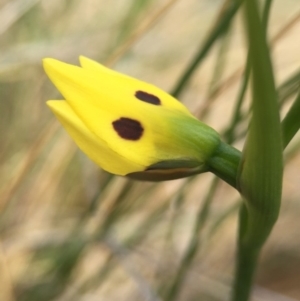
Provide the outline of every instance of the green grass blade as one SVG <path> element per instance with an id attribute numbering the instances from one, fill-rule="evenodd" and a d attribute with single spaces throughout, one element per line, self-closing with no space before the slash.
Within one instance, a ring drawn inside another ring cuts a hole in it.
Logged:
<path id="1" fill-rule="evenodd" d="M 246 200 L 249 213 L 249 217 L 247 230 L 243 235 L 244 242 L 255 243 L 259 246 L 264 242 L 277 218 L 280 206 L 283 164 L 281 135 L 279 111 L 272 67 L 270 56 L 262 23 L 259 16 L 256 0 L 245 0 L 245 7 L 251 65 L 252 69 L 252 107 L 253 113 L 246 144 L 243 153 L 243 157 L 240 167 L 238 179 L 241 192 Z"/>
<path id="2" fill-rule="evenodd" d="M 230 24 L 230 23 L 238 10 L 240 3 L 236 1 L 232 1 L 232 2 L 226 9 L 222 17 L 217 23 L 200 48 L 196 55 L 183 73 L 183 74 L 174 88 L 171 93 L 174 97 L 178 97 L 181 93 L 189 80 L 199 65 L 203 60 L 214 43 L 226 30 Z"/>
<path id="3" fill-rule="evenodd" d="M 252 118 L 250 124 L 249 131 L 238 173 L 238 185 L 244 200 L 240 214 L 239 234 L 237 264 L 232 301 L 248 301 L 257 261 L 261 248 L 271 231 L 279 213 L 281 198 L 283 167 L 282 147 L 279 108 L 271 61 L 264 24 L 259 15 L 257 0 L 245 0 L 245 17 L 249 48 L 249 57 L 252 74 Z M 266 1 L 268 11 L 270 6 Z"/>
<path id="4" fill-rule="evenodd" d="M 299 129 L 300 127 L 300 90 L 298 94 L 298 95 L 292 106 L 286 115 L 283 121 L 282 122 L 282 135 L 284 149 L 287 146 Z"/>

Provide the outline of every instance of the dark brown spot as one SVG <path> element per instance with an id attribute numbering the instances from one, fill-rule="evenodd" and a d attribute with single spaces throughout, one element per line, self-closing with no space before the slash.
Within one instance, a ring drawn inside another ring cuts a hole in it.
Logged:
<path id="1" fill-rule="evenodd" d="M 144 130 L 140 122 L 129 118 L 123 117 L 120 118 L 112 123 L 115 130 L 118 134 L 121 137 L 128 140 L 138 140 L 140 139 L 142 135 Z"/>
<path id="2" fill-rule="evenodd" d="M 152 104 L 156 105 L 160 105 L 161 103 L 160 99 L 156 96 L 142 91 L 136 91 L 135 96 L 137 98 L 142 101 Z"/>

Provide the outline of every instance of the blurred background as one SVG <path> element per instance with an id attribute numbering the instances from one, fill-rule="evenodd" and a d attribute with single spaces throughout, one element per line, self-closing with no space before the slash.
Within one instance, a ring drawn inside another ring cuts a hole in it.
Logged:
<path id="1" fill-rule="evenodd" d="M 50 57 L 78 65 L 78 55 L 90 57 L 116 70 L 152 83 L 169 92 L 173 92 L 199 118 L 220 132 L 223 138 L 241 150 L 244 142 L 249 108 L 247 91 L 240 108 L 238 104 L 247 52 L 241 11 L 231 15 L 231 22 L 221 25 L 232 1 L 224 0 L 84 0 L 0 0 L 0 138 L 0 301 L 42 301 L 156 300 L 200 300 L 207 301 L 228 300 L 233 276 L 235 255 L 237 216 L 240 199 L 236 191 L 210 174 L 156 184 L 136 182 L 109 174 L 101 170 L 81 153 L 45 105 L 46 100 L 60 97 L 42 69 L 41 59 Z M 279 219 L 263 251 L 255 283 L 253 300 L 275 300 L 285 301 L 300 300 L 300 138 L 299 133 L 285 152 L 286 163 L 282 207 Z M 294 98 L 300 83 L 300 5 L 298 0 L 274 0 L 272 6 L 268 29 L 280 102 L 283 116 Z M 196 63 L 190 82 L 183 82 L 192 61 Z M 217 27 L 218 36 L 213 39 Z"/>

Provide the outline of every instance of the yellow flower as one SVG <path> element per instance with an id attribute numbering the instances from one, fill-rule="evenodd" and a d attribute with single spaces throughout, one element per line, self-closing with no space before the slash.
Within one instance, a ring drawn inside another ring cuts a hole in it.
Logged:
<path id="1" fill-rule="evenodd" d="M 167 93 L 152 85 L 116 72 L 84 57 L 80 57 L 81 67 L 71 65 L 50 58 L 44 59 L 44 69 L 51 80 L 66 100 L 51 100 L 46 103 L 82 151 L 86 153 L 94 162 L 108 172 L 119 175 L 127 175 L 148 180 L 162 180 L 182 177 L 207 170 L 206 162 L 220 143 L 219 135 L 213 129 L 199 121 L 191 115 L 187 108 Z"/>

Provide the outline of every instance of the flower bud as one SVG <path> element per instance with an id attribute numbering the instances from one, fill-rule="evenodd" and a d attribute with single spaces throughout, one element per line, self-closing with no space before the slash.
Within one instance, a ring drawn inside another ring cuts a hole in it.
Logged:
<path id="1" fill-rule="evenodd" d="M 207 170 L 206 162 L 221 142 L 218 133 L 192 116 L 185 106 L 171 96 L 155 86 L 116 72 L 84 57 L 80 57 L 81 67 L 71 65 L 52 59 L 44 59 L 44 69 L 51 80 L 66 100 L 51 100 L 46 103 L 82 151 L 88 155 L 99 166 L 110 173 L 147 180 L 166 180 L 184 177 Z"/>

